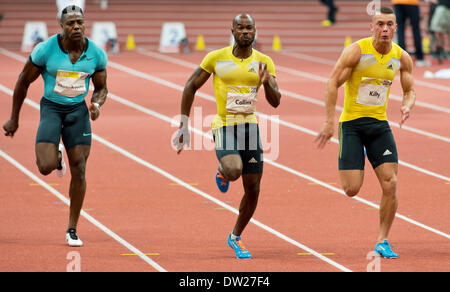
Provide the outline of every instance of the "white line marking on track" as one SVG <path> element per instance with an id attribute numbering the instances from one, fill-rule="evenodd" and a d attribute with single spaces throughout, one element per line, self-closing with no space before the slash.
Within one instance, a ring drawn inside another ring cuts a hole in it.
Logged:
<path id="1" fill-rule="evenodd" d="M 184 87 L 171 82 L 133 69 L 111 61 L 108 63 L 117 69 L 154 82 L 158 83 L 176 90 L 182 91 Z M 189 62 L 168 56 L 162 55 L 158 53 L 141 50 L 137 50 L 142 54 L 191 68 L 197 68 L 197 65 Z M 426 131 L 418 129 L 405 125 L 404 124 L 403 129 L 409 131 L 432 138 L 446 142 L 450 142 L 450 138 L 439 135 Z M 317 105 L 324 106 L 325 102 L 298 94 L 285 90 L 280 90 L 281 93 L 296 99 L 312 103 Z M 280 118 L 280 124 L 291 128 L 300 131 L 313 135 L 317 135 L 317 132 L 305 128 L 282 120 Z M 4 49 L 0 48 L 0 52 L 7 56 L 8 56 L 22 62 L 26 62 L 26 58 Z M 327 81 L 323 78 L 316 79 L 319 77 L 309 73 L 302 73 L 301 76 L 314 79 L 320 81 Z M 210 101 L 215 101 L 214 97 L 197 91 L 197 95 Z M 416 166 L 416 170 L 429 174 L 434 173 Z M 399 124 L 394 122 L 389 121 L 389 125 L 400 128 Z M 284 69 L 299 75 L 298 71 L 291 69 Z M 337 110 L 342 111 L 343 107 L 336 106 Z M 430 107 L 440 108 L 438 106 L 430 105 Z M 413 164 L 407 163 L 404 165 L 414 166 Z M 339 142 L 335 139 L 331 140 L 335 143 Z M 450 114 L 450 109 L 447 110 Z"/>
<path id="2" fill-rule="evenodd" d="M 163 60 L 179 64 L 179 65 L 194 69 L 198 67 L 198 66 L 192 63 L 182 60 L 150 51 L 140 49 L 136 49 L 139 53 Z M 282 52 L 282 54 L 306 58 L 320 63 L 334 66 L 335 62 L 328 59 L 317 57 L 309 56 L 305 54 Z M 415 105 L 446 113 L 450 113 L 450 108 L 449 108 L 420 101 L 416 101 Z M 0 53 L 22 62 L 26 62 L 26 58 L 17 54 L 0 47 Z M 416 83 L 422 85 L 432 88 L 439 89 L 446 91 L 450 91 L 450 87 L 448 87 L 418 80 L 415 80 Z M 309 73 L 306 75 L 302 75 L 303 77 L 312 78 L 317 81 L 326 82 L 328 79 Z M 324 105 L 324 102 L 318 100 L 313 98 L 303 96 L 302 100 L 320 105 Z M 397 101 L 402 101 L 402 97 L 390 93 L 390 98 Z M 285 90 L 284 94 L 291 97 L 302 96 Z M 295 75 L 300 71 L 282 67 L 287 69 L 286 73 L 292 73 Z M 337 108 L 342 111 L 342 106 Z"/>
<path id="3" fill-rule="evenodd" d="M 323 58 L 311 56 L 305 54 L 289 52 L 281 52 L 281 54 L 292 57 L 302 59 L 319 63 L 333 66 L 335 65 L 335 61 Z M 433 110 L 442 112 L 450 114 L 450 108 L 442 106 L 432 104 L 418 100 L 416 100 L 415 105 Z M 443 85 L 434 84 L 415 79 L 415 83 L 424 86 L 435 89 L 439 89 L 445 91 L 450 91 L 450 87 L 442 86 Z M 389 97 L 393 100 L 401 102 L 403 98 L 397 95 L 391 93 Z M 315 78 L 315 80 L 324 82 L 328 81 L 326 79 L 319 76 L 320 78 Z M 294 72 L 291 71 L 292 74 L 299 70 L 294 70 Z M 308 78 L 311 76 L 302 76 Z M 396 77 L 396 81 L 400 78 Z"/>
<path id="4" fill-rule="evenodd" d="M 238 210 L 221 201 L 189 184 L 158 167 L 138 157 L 118 146 L 93 133 L 92 138 L 111 149 L 136 162 L 156 172 L 170 180 L 203 197 L 230 211 L 235 214 L 239 214 Z M 312 254 L 321 260 L 324 261 L 338 269 L 347 272 L 351 272 L 351 270 L 328 258 L 308 247 L 294 240 L 266 225 L 252 218 L 250 222 L 270 233 L 306 251 Z M 0 155 L 12 163 L 31 178 L 54 194 L 65 203 L 69 205 L 70 201 L 57 191 L 32 173 L 23 167 L 17 162 L 8 156 L 7 154 L 0 150 Z M 82 211 L 82 215 L 95 225 L 122 244 L 127 243 L 125 241 L 113 233 L 108 229 L 86 213 L 87 212 Z M 143 253 L 128 244 L 131 251 L 139 255 L 147 262 L 150 260 L 155 268 L 156 263 L 151 260 Z M 38 110 L 39 110 L 39 104 L 26 98 L 25 103 Z M 0 85 L 0 90 L 12 96 L 12 91 L 1 84 Z M 170 118 L 166 117 L 165 121 L 171 120 Z M 158 265 L 161 271 L 166 271 Z M 146 109 L 145 113 L 150 113 Z M 110 233 L 114 234 L 116 237 L 112 236 Z"/>
<path id="5" fill-rule="evenodd" d="M 178 184 L 191 191 L 215 203 L 225 209 L 237 215 L 240 214 L 238 210 L 208 194 L 189 184 L 156 166 L 134 155 L 122 148 L 113 144 L 106 140 L 94 134 L 93 138 L 110 148 L 116 151 L 142 165 L 156 172 Z M 252 218 L 250 222 L 270 233 L 304 250 L 309 252 L 323 261 L 324 261 L 338 269 L 347 272 L 351 272 L 351 270 L 324 256 L 310 248 L 292 239 L 287 236 L 256 220 Z"/>
<path id="6" fill-rule="evenodd" d="M 140 49 L 137 51 L 142 54 L 168 62 L 174 63 L 178 65 L 193 69 L 199 67 L 192 63 L 169 56 L 168 56 L 154 52 L 147 51 Z M 328 79 L 314 74 L 293 69 L 277 65 L 277 70 L 290 74 L 314 80 L 320 82 L 327 82 Z M 311 103 L 324 107 L 326 102 L 320 100 L 295 93 L 286 90 L 280 89 L 280 92 L 285 95 L 295 99 Z M 403 129 L 409 131 L 422 135 L 449 143 L 450 143 L 450 138 L 405 125 L 404 124 Z M 447 113 L 450 113 L 450 109 L 439 106 L 416 101 L 416 106 L 422 106 L 430 109 Z M 389 95 L 393 100 L 402 101 L 401 97 L 391 94 Z M 389 125 L 400 128 L 400 124 L 389 121 Z M 343 111 L 342 107 L 336 105 L 336 110 Z M 146 73 L 138 71 L 142 74 L 146 74 Z M 125 69 L 123 67 L 119 70 Z M 151 81 L 158 82 L 153 80 Z"/>
<path id="7" fill-rule="evenodd" d="M 323 64 L 334 66 L 337 60 L 334 60 L 318 57 L 313 56 L 305 54 L 293 52 L 280 52 L 281 54 L 292 57 L 306 60 Z M 443 91 L 450 92 L 450 87 L 425 81 L 415 79 L 415 83 L 416 83 L 422 86 Z"/>
<path id="8" fill-rule="evenodd" d="M 86 212 L 82 210 L 81 215 L 91 223 L 112 238 L 135 254 L 158 271 L 163 272 L 167 272 L 166 270 L 139 250 L 119 236 Z M 70 200 L 63 195 L 44 181 L 42 180 L 26 168 L 21 164 L 6 153 L 0 149 L 0 156 L 2 157 L 26 175 L 46 189 L 67 205 L 70 206 Z M 30 101 L 26 103 L 34 108 L 37 104 Z"/>
<path id="9" fill-rule="evenodd" d="M 136 76 L 162 84 L 177 90 L 182 91 L 183 87 L 173 83 L 127 67 L 119 64 L 114 63 L 114 66 L 121 70 Z M 112 99 L 143 112 L 151 115 L 171 123 L 176 122 L 175 120 L 126 100 L 110 93 L 109 95 Z M 291 173 L 309 180 L 337 192 L 346 195 L 343 191 L 328 184 L 285 166 L 270 160 L 266 160 L 266 162 Z M 450 238 L 448 234 L 445 233 L 399 214 L 395 215 L 406 221 L 447 238 Z M 440 175 L 405 162 L 399 161 L 399 164 L 403 164 L 403 165 L 424 173 L 450 182 L 450 178 Z M 308 129 L 286 122 L 283 124 L 281 120 L 280 123 L 293 128 L 300 129 L 304 132 L 314 135 L 317 135 L 317 133 Z M 358 197 L 353 197 L 366 204 L 375 208 L 379 208 L 379 206 L 374 204 L 371 202 Z M 215 101 L 213 97 L 199 92 L 198 95 L 208 100 Z M 208 138 L 212 138 L 210 135 L 196 129 L 191 129 L 195 132 L 201 135 L 207 135 Z M 259 114 L 269 119 L 271 118 L 264 114 Z M 339 143 L 335 138 L 331 139 L 335 143 Z M 3 87 L 1 84 L 0 89 Z"/>
<path id="10" fill-rule="evenodd" d="M 179 91 L 183 91 L 184 87 L 166 80 L 147 74 L 117 63 L 109 61 L 109 66 L 122 71 L 138 77 L 147 80 L 158 83 Z M 277 122 L 281 125 L 288 127 L 292 129 L 306 133 L 315 136 L 319 134 L 314 131 L 289 122 L 280 119 L 276 120 L 271 117 L 263 113 L 255 112 L 257 116 L 263 117 L 273 122 Z M 414 170 L 443 180 L 450 181 L 450 178 L 445 176 L 425 169 L 403 161 L 399 160 L 399 165 L 405 166 Z M 197 91 L 196 95 L 202 98 L 210 101 L 215 102 L 215 98 L 213 96 Z M 340 143 L 336 138 L 332 138 L 331 142 L 338 144 Z M 447 137 L 446 139 L 450 141 Z"/>
<path id="11" fill-rule="evenodd" d="M 109 92 L 108 97 L 115 101 L 164 121 L 175 125 L 178 121 L 164 115 L 151 110 L 113 94 Z M 310 176 L 271 160 L 265 158 L 265 162 L 283 170 L 296 176 L 306 179 L 340 194 L 346 196 L 344 191 L 338 188 Z M 402 215 L 397 213 L 396 216 L 397 217 L 419 227 L 450 239 L 450 235 L 431 227 Z M 374 208 L 379 209 L 379 205 L 373 203 L 356 195 L 352 198 Z M 213 139 L 211 135 L 195 128 L 190 128 L 194 133 L 201 135 L 209 139 Z M 154 170 L 155 166 L 149 167 L 147 162 L 131 154 L 129 158 L 134 157 L 138 160 L 137 162 Z M 12 91 L 0 84 L 0 89 L 10 95 L 12 95 Z M 30 105 L 38 109 L 40 107 L 34 102 L 26 99 L 25 102 Z M 187 186 L 188 189 L 192 190 L 192 188 L 197 189 L 186 183 L 181 184 L 179 179 L 173 181 L 180 184 L 183 186 Z M 94 134 L 93 138 L 103 143 L 102 141 L 108 142 Z M 219 201 L 221 206 L 227 209 L 229 209 L 221 205 L 223 204 L 233 209 L 236 214 L 237 210 Z M 277 236 L 283 239 L 285 238 L 278 235 Z M 208 194 L 206 198 L 211 198 Z M 160 170 L 164 172 L 166 171 Z M 199 190 L 199 192 L 203 192 Z"/>
<path id="12" fill-rule="evenodd" d="M 338 188 L 305 174 L 276 162 L 265 158 L 265 162 L 283 170 L 287 172 L 315 183 L 336 192 L 346 196 L 344 191 Z M 173 124 L 177 124 L 178 121 L 169 117 L 151 110 L 113 94 L 109 93 L 109 97 L 115 101 L 123 104 L 130 107 L 164 121 Z M 397 213 L 396 216 L 397 217 L 419 227 L 437 234 L 450 239 L 450 235 L 431 227 L 409 218 L 403 215 Z M 379 205 L 373 203 L 369 201 L 358 196 L 356 196 L 352 198 L 374 208 L 379 209 Z M 212 139 L 211 135 L 200 130 L 195 128 L 189 128 L 196 134 L 204 136 L 205 138 Z"/>
<path id="13" fill-rule="evenodd" d="M 139 105 L 135 103 L 113 94 L 109 92 L 109 98 L 115 101 L 139 111 L 152 116 L 158 119 L 162 120 L 171 124 L 177 124 L 179 121 Z M 343 190 L 338 188 L 305 174 L 281 164 L 271 160 L 265 158 L 265 162 L 283 170 L 294 175 L 298 176 L 322 186 L 340 194 L 346 196 Z M 397 213 L 396 216 L 408 222 L 440 235 L 450 239 L 450 235 L 411 219 L 407 217 Z M 377 205 L 369 201 L 358 196 L 355 196 L 354 199 L 359 201 L 369 206 L 379 209 L 379 205 Z M 189 128 L 195 133 L 209 139 L 213 139 L 211 135 L 196 128 Z"/>
<path id="14" fill-rule="evenodd" d="M 183 91 L 184 87 L 162 79 L 133 69 L 110 61 L 109 64 L 118 69 L 141 78 L 158 83 L 179 91 Z M 423 173 L 443 180 L 450 181 L 450 178 L 445 176 L 425 169 L 407 162 L 399 160 L 399 164 Z M 280 119 L 278 122 L 282 125 L 317 137 L 317 132 L 311 130 Z M 412 128 L 408 126 L 404 125 L 404 129 L 413 130 L 417 133 L 422 134 L 426 132 L 427 136 L 449 142 L 450 138 L 444 137 Z M 0 52 L 17 60 L 22 62 L 26 61 L 26 58 L 2 48 L 0 48 Z M 171 62 L 178 62 L 181 60 L 167 56 L 162 55 L 155 53 L 144 52 L 144 54 L 149 54 L 149 56 L 155 56 L 160 59 L 166 59 Z M 214 97 L 197 91 L 198 96 L 207 100 L 215 102 Z M 295 94 L 295 98 L 302 99 L 311 102 L 311 98 L 306 99 L 303 96 Z M 196 68 L 194 64 L 182 61 L 180 65 L 185 63 L 189 66 Z M 260 113 L 256 113 L 257 115 L 266 117 L 272 121 L 271 117 Z M 332 137 L 331 142 L 338 144 L 338 140 Z M 389 124 L 399 127 L 399 124 L 391 122 Z M 336 109 L 342 110 L 341 106 Z M 286 93 L 290 92 L 284 91 Z"/>

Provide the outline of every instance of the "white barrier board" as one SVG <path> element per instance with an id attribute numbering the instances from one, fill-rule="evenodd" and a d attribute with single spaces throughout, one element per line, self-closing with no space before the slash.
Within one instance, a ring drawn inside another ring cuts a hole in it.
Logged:
<path id="1" fill-rule="evenodd" d="M 24 31 L 21 49 L 24 52 L 31 52 L 36 44 L 42 41 L 44 41 L 48 39 L 48 35 L 46 23 L 44 22 L 26 22 L 24 29 Z"/>
<path id="2" fill-rule="evenodd" d="M 91 40 L 98 46 L 103 49 L 106 50 L 107 44 L 110 40 L 115 40 L 117 43 L 117 32 L 115 24 L 112 22 L 94 22 L 92 28 L 91 36 Z"/>
<path id="3" fill-rule="evenodd" d="M 184 24 L 180 22 L 167 22 L 163 24 L 160 40 L 159 51 L 165 53 L 179 53 L 179 44 L 182 39 L 186 38 L 186 34 Z"/>

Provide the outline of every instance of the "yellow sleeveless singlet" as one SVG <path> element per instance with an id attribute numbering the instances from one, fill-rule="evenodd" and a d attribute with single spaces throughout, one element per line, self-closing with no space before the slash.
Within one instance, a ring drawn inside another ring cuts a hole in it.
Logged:
<path id="1" fill-rule="evenodd" d="M 393 43 L 390 52 L 386 55 L 382 55 L 375 50 L 372 41 L 372 37 L 362 39 L 357 42 L 361 49 L 361 55 L 359 63 L 354 69 L 350 77 L 345 84 L 345 92 L 344 109 L 340 117 L 339 122 L 343 122 L 353 120 L 364 117 L 369 117 L 381 120 L 387 120 L 386 110 L 391 84 L 400 68 L 400 61 L 402 50 L 397 44 Z"/>
<path id="2" fill-rule="evenodd" d="M 239 59 L 233 55 L 233 45 L 207 53 L 199 67 L 211 74 L 214 74 L 213 79 L 214 90 L 217 107 L 217 114 L 212 122 L 212 129 L 217 129 L 226 126 L 249 123 L 258 123 L 255 113 L 258 92 L 261 85 L 259 74 L 259 62 L 262 62 L 272 76 L 276 77 L 275 70 L 275 65 L 270 57 L 254 49 L 251 56 L 246 59 Z"/>

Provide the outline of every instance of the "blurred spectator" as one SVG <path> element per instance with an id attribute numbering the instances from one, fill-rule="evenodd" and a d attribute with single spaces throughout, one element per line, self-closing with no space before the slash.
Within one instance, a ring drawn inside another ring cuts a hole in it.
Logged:
<path id="1" fill-rule="evenodd" d="M 398 42 L 399 46 L 406 50 L 405 39 L 405 23 L 408 18 L 409 20 L 413 31 L 415 51 L 416 62 L 416 66 L 421 67 L 430 66 L 430 63 L 424 59 L 424 55 L 422 45 L 422 38 L 420 28 L 420 19 L 419 4 L 419 0 L 391 0 L 394 5 L 394 10 L 397 18 L 398 28 L 397 32 Z"/>
<path id="2" fill-rule="evenodd" d="M 330 26 L 334 24 L 335 22 L 335 15 L 338 10 L 334 3 L 334 0 L 321 0 L 319 1 L 328 7 L 328 11 L 327 18 L 326 20 L 322 21 L 322 26 Z"/>
<path id="3" fill-rule="evenodd" d="M 430 26 L 430 30 L 434 32 L 436 36 L 437 43 L 436 52 L 440 65 L 446 57 L 446 37 L 450 32 L 450 0 L 432 0 L 433 3 L 437 4 L 437 6 L 432 17 Z"/>
<path id="4" fill-rule="evenodd" d="M 436 36 L 436 35 L 433 30 L 432 32 L 431 25 L 431 21 L 434 14 L 435 10 L 437 6 L 437 0 L 426 0 L 424 1 L 429 3 L 429 9 L 427 26 L 427 30 L 428 34 L 430 37 L 430 45 L 429 43 L 430 48 L 430 52 L 433 57 L 436 57 L 436 41 L 437 43 Z"/>
<path id="5" fill-rule="evenodd" d="M 83 14 L 84 12 L 85 4 L 85 0 L 56 0 L 57 10 L 58 8 L 58 13 L 57 18 L 59 22 L 61 14 L 61 13 L 63 9 L 70 5 L 75 5 L 79 7 L 83 10 Z"/>
<path id="6" fill-rule="evenodd" d="M 182 39 L 181 39 L 179 44 L 180 46 L 180 51 L 181 51 L 185 54 L 190 54 L 191 52 L 190 48 L 189 47 L 189 43 L 187 38 L 186 37 Z"/>

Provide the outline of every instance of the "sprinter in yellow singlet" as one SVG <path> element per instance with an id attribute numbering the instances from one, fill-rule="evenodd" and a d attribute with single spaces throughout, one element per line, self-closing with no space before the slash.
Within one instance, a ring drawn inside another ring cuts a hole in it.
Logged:
<path id="1" fill-rule="evenodd" d="M 230 182 L 242 177 L 245 192 L 240 204 L 238 217 L 233 230 L 228 237 L 228 244 L 235 252 L 237 257 L 243 259 L 251 258 L 251 254 L 246 249 L 242 243 L 241 234 L 253 215 L 257 205 L 263 168 L 263 153 L 255 111 L 257 96 L 260 86 L 264 88 L 265 97 L 269 104 L 276 108 L 280 103 L 281 96 L 275 78 L 275 67 L 271 58 L 256 50 L 252 46 L 256 32 L 255 22 L 251 16 L 244 13 L 236 16 L 232 23 L 232 32 L 235 41 L 234 45 L 210 52 L 205 57 L 202 62 L 189 79 L 184 89 L 182 99 L 180 128 L 173 142 L 179 154 L 185 144 L 190 142 L 188 123 L 191 108 L 196 92 L 209 78 L 213 74 L 213 82 L 217 107 L 217 114 L 212 123 L 216 152 L 219 163 L 218 171 L 216 175 L 216 182 L 220 192 L 227 192 Z"/>
<path id="2" fill-rule="evenodd" d="M 411 57 L 396 44 L 392 40 L 397 27 L 395 14 L 391 8 L 381 7 L 380 11 L 373 16 L 371 27 L 373 33 L 372 37 L 360 40 L 347 47 L 343 52 L 337 63 L 327 84 L 326 101 L 326 120 L 320 132 L 315 140 L 319 148 L 323 148 L 334 133 L 334 118 L 338 89 L 345 81 L 345 93 L 344 108 L 339 121 L 339 169 L 341 184 L 346 194 L 351 197 L 357 195 L 363 183 L 365 158 L 364 153 L 364 146 L 367 152 L 367 156 L 376 174 L 382 189 L 382 197 L 380 207 L 380 228 L 374 251 L 386 258 L 398 258 L 397 254 L 393 252 L 387 238 L 394 219 L 398 204 L 396 181 L 397 181 L 398 161 L 397 151 L 394 139 L 387 120 L 386 111 L 391 85 L 397 72 L 400 72 L 400 77 L 403 95 L 400 126 L 406 121 L 415 102 L 415 93 L 412 72 L 413 65 Z"/>

